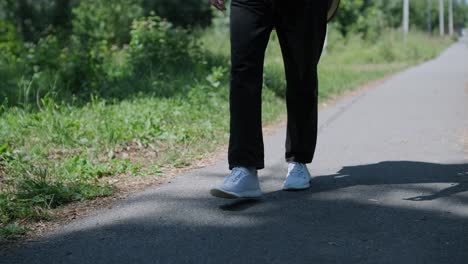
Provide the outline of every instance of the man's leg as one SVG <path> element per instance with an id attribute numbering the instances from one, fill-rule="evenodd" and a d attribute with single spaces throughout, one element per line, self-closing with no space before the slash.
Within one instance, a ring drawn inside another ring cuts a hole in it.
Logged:
<path id="1" fill-rule="evenodd" d="M 277 14 L 275 22 L 285 65 L 287 85 L 286 97 L 287 109 L 287 132 L 285 146 L 286 150 L 285 158 L 287 162 L 311 163 L 313 158 L 317 141 L 318 97 L 317 65 L 321 55 L 326 32 L 327 1 L 307 0 L 287 1 L 275 0 Z"/>
<path id="2" fill-rule="evenodd" d="M 264 151 L 261 118 L 261 99 L 264 57 L 265 51 L 272 28 L 272 9 L 266 0 L 232 0 L 231 5 L 230 27 L 231 49 L 230 107 L 230 135 L 228 155 L 229 169 L 239 166 L 260 168 L 264 168 Z"/>

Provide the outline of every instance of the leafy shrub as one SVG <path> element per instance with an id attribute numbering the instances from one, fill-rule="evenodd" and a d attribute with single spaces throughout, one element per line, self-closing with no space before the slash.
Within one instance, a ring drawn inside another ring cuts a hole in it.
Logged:
<path id="1" fill-rule="evenodd" d="M 1 59 L 5 60 L 10 61 L 16 57 L 20 53 L 22 49 L 22 44 L 18 36 L 15 26 L 11 23 L 5 20 L 0 20 L 0 53 Z"/>
<path id="2" fill-rule="evenodd" d="M 54 79 L 52 75 L 56 72 L 62 69 L 61 60 L 62 49 L 57 37 L 53 35 L 50 35 L 40 39 L 37 44 L 30 43 L 26 43 L 25 46 L 26 47 L 25 54 L 21 56 L 21 62 L 29 66 L 27 70 L 23 73 L 27 76 L 33 76 L 33 78 L 39 80 L 43 82 L 47 85 L 49 84 L 49 80 Z M 39 86 L 43 86 L 40 83 Z"/>
<path id="3" fill-rule="evenodd" d="M 128 43 L 129 37 L 130 26 L 133 20 L 141 16 L 143 12 L 138 0 L 82 0 L 77 7 L 73 9 L 73 13 L 74 17 L 72 22 L 73 26 L 73 34 L 79 37 L 82 42 L 89 42 L 92 44 L 102 41 L 113 44 L 119 44 Z"/>
<path id="4" fill-rule="evenodd" d="M 7 101 L 6 97 L 7 98 L 11 98 L 15 94 L 18 71 L 16 68 L 17 59 L 19 54 L 21 54 L 23 46 L 19 38 L 15 28 L 13 24 L 5 20 L 0 20 L 0 80 L 2 80 L 0 83 L 0 104 Z"/>
<path id="5" fill-rule="evenodd" d="M 15 87 L 17 96 L 16 100 L 27 104 L 31 102 L 39 103 L 41 98 L 47 95 L 56 97 L 60 95 L 63 96 L 76 91 L 75 87 L 79 86 L 90 74 L 83 74 L 83 70 L 86 70 L 89 66 L 84 61 L 80 61 L 80 54 L 87 52 L 71 42 L 69 47 L 64 47 L 56 35 L 49 35 L 42 38 L 36 43 L 25 43 L 23 51 L 18 58 L 15 66 L 17 74 Z"/>
<path id="6" fill-rule="evenodd" d="M 0 3 L 0 19 L 4 18 L 10 21 L 14 21 L 17 26 L 18 33 L 21 35 L 21 39 L 28 42 L 37 42 L 38 39 L 52 33 L 64 33 L 69 30 L 72 4 L 76 0 L 24 0 L 20 1 L 12 0 L 2 0 Z"/>
<path id="7" fill-rule="evenodd" d="M 186 30 L 173 27 L 171 23 L 164 20 L 157 16 L 151 16 L 135 20 L 132 25 L 130 46 L 130 57 L 133 65 L 139 70 L 148 70 L 155 69 L 166 70 L 176 65 L 179 67 L 184 65 L 184 63 L 189 63 L 192 56 L 198 56 L 200 51 L 199 48 L 192 37 Z"/>

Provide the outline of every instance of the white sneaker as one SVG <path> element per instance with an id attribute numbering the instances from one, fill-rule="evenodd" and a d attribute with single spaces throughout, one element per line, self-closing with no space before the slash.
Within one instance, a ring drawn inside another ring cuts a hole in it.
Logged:
<path id="1" fill-rule="evenodd" d="M 306 189 L 310 187 L 310 183 L 311 177 L 307 167 L 304 163 L 292 162 L 291 161 L 288 165 L 288 173 L 286 178 L 283 184 L 283 190 L 301 190 Z"/>
<path id="2" fill-rule="evenodd" d="M 218 188 L 214 188 L 210 190 L 211 195 L 217 197 L 230 199 L 241 198 L 257 198 L 262 196 L 262 192 L 260 188 L 257 171 L 255 168 L 238 167 L 234 167 L 229 175 L 225 177 L 222 186 Z"/>

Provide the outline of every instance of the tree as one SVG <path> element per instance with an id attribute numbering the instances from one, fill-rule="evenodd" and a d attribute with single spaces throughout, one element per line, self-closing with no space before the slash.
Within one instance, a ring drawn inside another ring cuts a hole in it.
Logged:
<path id="1" fill-rule="evenodd" d="M 448 14 L 449 18 L 449 35 L 452 36 L 453 34 L 454 25 L 453 22 L 453 1 L 451 0 L 449 0 Z"/>
<path id="2" fill-rule="evenodd" d="M 439 0 L 439 27 L 440 35 L 443 36 L 445 35 L 444 24 L 444 0 Z"/>
<path id="3" fill-rule="evenodd" d="M 409 0 L 404 0 L 403 3 L 403 31 L 405 34 L 406 35 L 408 33 L 409 29 L 409 10 L 410 12 L 409 5 Z"/>

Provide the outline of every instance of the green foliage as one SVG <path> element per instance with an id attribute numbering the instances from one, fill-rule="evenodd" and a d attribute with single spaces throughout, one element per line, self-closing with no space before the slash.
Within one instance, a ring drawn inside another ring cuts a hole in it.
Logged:
<path id="1" fill-rule="evenodd" d="M 103 41 L 109 44 L 113 44 L 120 45 L 129 42 L 130 36 L 130 26 L 133 20 L 139 17 L 143 14 L 143 10 L 138 0 L 81 0 L 76 8 L 73 9 L 73 33 L 79 38 L 81 42 L 93 44 Z"/>
<path id="2" fill-rule="evenodd" d="M 26 42 L 35 42 L 41 38 L 57 31 L 65 40 L 71 32 L 72 27 L 78 21 L 78 25 L 86 27 L 79 30 L 84 34 L 100 39 L 99 33 L 103 33 L 102 37 L 120 42 L 128 38 L 128 32 L 124 29 L 129 27 L 132 19 L 155 12 L 159 16 L 164 17 L 178 26 L 188 27 L 193 26 L 200 26 L 204 27 L 210 25 L 212 16 L 209 4 L 203 1 L 195 0 L 119 0 L 115 1 L 103 0 L 91 1 L 86 0 L 0 0 L 0 20 L 7 20 L 18 25 L 17 31 Z M 71 22 L 74 15 L 75 21 Z"/>
<path id="3" fill-rule="evenodd" d="M 341 1 L 340 4 L 339 9 L 334 18 L 332 23 L 336 24 L 336 28 L 344 35 L 349 34 L 347 33 L 354 30 L 352 28 L 355 24 L 359 18 L 364 5 L 364 0 L 359 0 L 357 1 Z"/>
<path id="4" fill-rule="evenodd" d="M 4 102 L 8 100 L 7 98 L 13 99 L 13 98 L 16 93 L 16 87 L 19 69 L 16 67 L 18 56 L 23 50 L 23 45 L 17 33 L 16 29 L 12 23 L 5 20 L 0 20 L 0 80 L 2 80 L 0 83 L 0 105 Z"/>
<path id="5" fill-rule="evenodd" d="M 4 226 L 0 226 L 0 242 L 2 237 L 6 239 L 17 239 L 24 235 L 27 231 L 28 229 L 25 227 L 15 222 L 8 224 Z M 2 199 L 0 196 L 0 208 Z"/>
<path id="6" fill-rule="evenodd" d="M 145 10 L 152 11 L 157 15 L 164 18 L 168 20 L 177 26 L 189 27 L 198 26 L 205 27 L 211 25 L 212 14 L 210 8 L 210 6 L 207 1 L 193 0 L 143 0 L 143 5 Z M 147 15 L 150 13 L 147 11 Z"/>
<path id="7" fill-rule="evenodd" d="M 468 25 L 468 5 L 465 1 L 459 0 L 461 1 L 454 1 L 454 25 L 457 30 L 460 30 L 467 27 Z"/>
<path id="8" fill-rule="evenodd" d="M 5 226 L 9 224 L 16 219 L 39 219 L 43 217 L 40 217 L 41 213 L 30 206 L 30 204 L 23 200 L 17 198 L 14 194 L 7 192 L 2 192 L 0 195 L 0 225 Z"/>
<path id="9" fill-rule="evenodd" d="M 374 40 L 379 36 L 379 34 L 387 28 L 392 28 L 399 27 L 401 23 L 401 19 L 402 1 L 393 1 L 379 0 L 373 1 L 358 0 L 354 1 L 341 1 L 339 9 L 335 17 L 332 22 L 333 27 L 340 31 L 343 36 L 348 36 L 348 34 L 358 34 L 366 38 Z"/>
<path id="10" fill-rule="evenodd" d="M 8 82 L 0 84 L 0 86 L 4 86 L 4 93 L 11 103 L 27 105 L 34 104 L 40 104 L 40 99 L 45 96 L 64 96 L 79 90 L 84 82 L 88 80 L 92 74 L 92 64 L 86 63 L 90 60 L 85 50 L 79 44 L 71 42 L 68 47 L 64 47 L 60 40 L 54 35 L 49 35 L 41 39 L 36 43 L 25 43 L 22 47 L 22 52 L 17 55 L 13 55 L 9 64 L 2 68 L 2 61 L 0 58 L 0 75 L 4 72 L 6 72 Z"/>
<path id="11" fill-rule="evenodd" d="M 29 202 L 33 207 L 44 208 L 54 208 L 69 202 L 87 199 L 98 196 L 102 196 L 109 195 L 111 190 L 105 186 L 97 184 L 87 183 L 85 177 L 76 182 L 67 183 L 57 180 L 52 180 L 48 170 L 36 168 L 33 167 L 33 171 L 28 171 L 29 174 L 16 185 L 16 197 L 21 200 Z"/>
<path id="12" fill-rule="evenodd" d="M 49 35 L 39 40 L 37 44 L 29 43 L 25 44 L 25 52 L 20 57 L 21 63 L 24 63 L 27 67 L 24 73 L 25 76 L 32 76 L 32 79 L 36 81 L 38 87 L 48 87 L 52 79 L 56 79 L 56 74 L 59 75 L 59 71 L 64 68 L 61 60 L 62 50 L 58 40 L 54 35 Z"/>
<path id="13" fill-rule="evenodd" d="M 332 23 L 336 29 L 340 31 L 342 35 L 346 36 L 349 34 L 359 34 L 374 41 L 386 27 L 395 29 L 400 27 L 402 22 L 402 0 L 395 1 L 379 0 L 372 1 L 366 0 L 357 0 L 353 1 L 341 1 L 337 14 Z M 432 31 L 436 29 L 439 25 L 438 8 L 439 8 L 438 1 L 432 0 L 410 0 L 410 25 L 412 30 L 419 31 L 426 31 L 428 28 L 428 11 L 430 15 L 429 25 Z M 454 5 L 454 26 L 460 28 L 468 21 L 468 4 L 464 1 L 453 1 Z M 448 4 L 445 5 L 445 17 L 448 18 Z"/>
<path id="14" fill-rule="evenodd" d="M 102 82 L 109 82 L 123 75 L 129 70 L 128 65 L 124 63 L 124 67 L 120 67 L 122 63 L 114 63 L 115 54 L 125 54 L 119 50 L 126 49 L 119 47 L 130 42 L 130 27 L 133 20 L 139 17 L 143 14 L 143 9 L 139 4 L 140 0 L 120 0 L 116 1 L 106 0 L 82 0 L 73 10 L 73 28 L 69 43 L 70 48 L 66 50 L 68 60 L 66 64 L 70 68 L 64 73 L 65 79 L 69 81 L 61 84 L 62 91 L 81 97 L 86 97 L 90 94 L 99 94 L 101 89 L 109 88 Z"/>
<path id="15" fill-rule="evenodd" d="M 22 44 L 18 36 L 15 26 L 10 22 L 6 20 L 0 20 L 0 54 L 2 61 L 10 62 L 14 57 L 20 53 L 22 49 Z"/>
<path id="16" fill-rule="evenodd" d="M 191 62 L 190 54 L 198 52 L 197 47 L 188 32 L 184 30 L 172 27 L 172 24 L 163 20 L 156 16 L 149 17 L 135 20 L 132 26 L 131 35 L 131 40 L 129 45 L 130 49 L 130 57 L 133 65 L 140 70 L 146 69 L 151 71 L 155 68 L 166 68 L 175 65 L 181 65 Z"/>
<path id="17" fill-rule="evenodd" d="M 10 222 L 18 220 L 31 220 L 48 219 L 49 217 L 47 210 L 70 202 L 93 198 L 99 196 L 106 196 L 111 194 L 113 190 L 112 186 L 98 181 L 97 179 L 108 174 L 100 164 L 94 164 L 84 160 L 80 157 L 73 157 L 60 166 L 52 164 L 46 159 L 38 149 L 28 152 L 17 149 L 14 153 L 7 151 L 2 154 L 4 158 L 0 160 L 0 168 L 5 171 L 2 193 L 0 193 L 0 227 L 8 225 Z M 74 171 L 70 175 L 66 174 L 67 170 L 69 172 Z M 30 161 L 34 160 L 34 164 Z"/>
<path id="18" fill-rule="evenodd" d="M 90 182 L 85 179 L 78 178 L 73 181 L 66 181 L 58 177 L 52 178 L 49 171 L 46 169 L 33 166 L 23 166 L 16 168 L 23 174 L 9 180 L 12 190 L 0 193 L 0 224 L 4 225 L 16 220 L 23 219 L 36 220 L 49 218 L 46 210 L 74 201 L 88 199 L 99 196 L 106 196 L 112 194 L 112 188 L 108 185 L 95 182 Z"/>
<path id="19" fill-rule="evenodd" d="M 357 20 L 353 30 L 361 33 L 366 39 L 374 41 L 381 37 L 381 33 L 384 31 L 387 26 L 385 18 L 386 14 L 379 8 L 369 8 L 365 9 L 363 15 L 360 15 Z"/>
<path id="20" fill-rule="evenodd" d="M 206 24 L 202 18 L 211 18 L 209 4 L 194 0 L 181 2 L 170 0 L 117 0 L 78 1 L 68 0 L 37 1 L 27 0 L 17 1 L 3 0 L 2 7 L 6 10 L 0 13 L 0 52 L 0 76 L 3 81 L 0 85 L 0 103 L 12 105 L 41 105 L 41 98 L 47 96 L 66 101 L 74 100 L 87 101 L 91 94 L 115 98 L 121 98 L 127 95 L 142 92 L 167 96 L 178 93 L 177 85 L 158 85 L 172 79 L 168 75 L 181 74 L 196 74 L 191 72 L 203 70 L 208 62 L 219 63 L 226 63 L 222 54 L 212 53 L 210 58 L 200 53 L 192 30 L 184 30 L 173 26 L 167 21 L 158 17 L 165 17 L 177 25 Z M 351 35 L 373 41 L 378 40 L 387 29 L 399 27 L 401 23 L 401 1 L 375 1 L 358 0 L 354 1 L 342 1 L 339 11 L 331 26 L 340 31 L 344 37 Z M 415 0 L 411 2 L 411 15 L 412 27 L 426 28 L 425 9 L 427 1 Z M 455 0 L 456 25 L 466 20 L 466 5 Z M 217 28 L 222 31 L 226 28 L 227 17 L 218 12 L 215 21 Z M 208 44 L 214 46 L 223 45 L 230 37 L 221 32 L 218 39 Z M 158 16 L 141 17 L 154 11 Z M 431 11 L 436 12 L 437 5 L 433 4 Z M 30 42 L 22 42 L 21 36 Z M 58 11 L 60 7 L 64 10 L 63 14 Z M 438 17 L 434 13 L 433 22 Z M 266 80 L 271 84 L 272 80 Z"/>
<path id="21" fill-rule="evenodd" d="M 0 76 L 4 76 L 6 81 L 0 85 L 5 87 L 0 93 L 1 98 L 8 98 L 11 103 L 27 105 L 34 104 L 40 107 L 42 98 L 46 96 L 57 98 L 79 98 L 86 100 L 90 94 L 113 96 L 128 95 L 129 85 L 134 92 L 151 89 L 154 82 L 158 82 L 168 74 L 180 74 L 184 71 L 189 72 L 204 66 L 205 60 L 193 36 L 183 29 L 173 27 L 172 24 L 155 16 L 149 16 L 135 20 L 129 33 L 129 44 L 121 47 L 109 44 L 113 35 L 104 35 L 100 38 L 82 35 L 79 30 L 67 40 L 65 44 L 54 35 L 49 35 L 41 39 L 36 43 L 26 43 L 23 47 L 23 51 L 17 55 L 10 51 L 11 59 L 0 59 Z M 160 91 L 160 94 L 170 94 L 175 91 Z"/>
<path id="22" fill-rule="evenodd" d="M 387 30 L 379 36 L 378 41 L 373 41 L 364 38 L 358 35 L 352 35 L 345 38 L 332 28 L 329 35 L 329 43 L 327 50 L 331 55 L 336 63 L 351 64 L 369 64 L 398 63 L 402 64 L 409 63 L 411 64 L 426 60 L 435 56 L 441 51 L 441 47 L 445 47 L 450 43 L 449 39 L 433 37 L 424 33 L 418 32 L 414 32 L 405 38 L 399 31 L 393 30 Z M 332 56 L 335 54 L 340 54 L 339 57 Z M 428 45 L 420 45 L 425 42 Z M 325 56 L 325 59 L 329 59 L 329 56 Z"/>
<path id="23" fill-rule="evenodd" d="M 17 25 L 17 29 L 24 41 L 31 42 L 35 42 L 43 36 L 53 33 L 64 33 L 69 30 L 70 24 L 72 4 L 73 0 L 2 0 L 0 3 L 0 19 L 4 19 L 13 22 Z"/>

